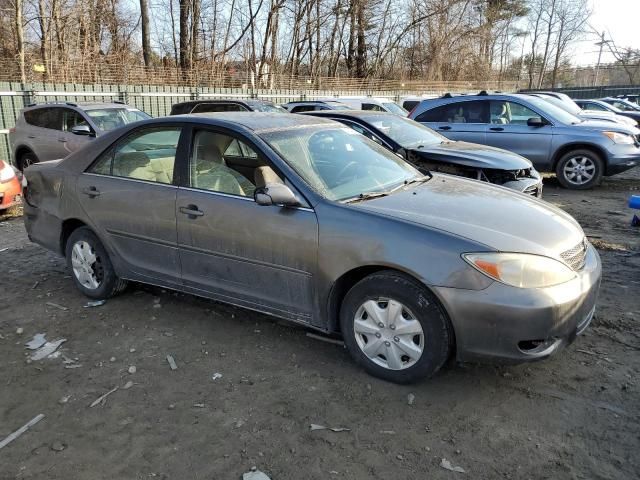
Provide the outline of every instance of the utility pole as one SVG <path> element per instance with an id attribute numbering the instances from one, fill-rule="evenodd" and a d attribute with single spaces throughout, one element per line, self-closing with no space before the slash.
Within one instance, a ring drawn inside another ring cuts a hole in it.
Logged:
<path id="1" fill-rule="evenodd" d="M 595 70 L 595 72 L 593 86 L 597 86 L 599 70 L 601 61 L 601 57 L 604 45 L 606 45 L 609 41 L 605 39 L 605 32 L 603 31 L 600 37 L 600 41 L 596 43 L 595 44 L 595 45 L 600 47 L 599 52 L 597 64 Z"/>

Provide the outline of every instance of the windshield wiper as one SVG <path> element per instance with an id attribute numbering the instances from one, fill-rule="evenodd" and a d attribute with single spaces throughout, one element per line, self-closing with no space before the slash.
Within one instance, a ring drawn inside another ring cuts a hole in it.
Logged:
<path id="1" fill-rule="evenodd" d="M 410 180 L 406 180 L 393 188 L 389 190 L 384 191 L 372 192 L 365 192 L 361 193 L 357 196 L 344 200 L 344 203 L 354 203 L 371 199 L 376 198 L 387 196 L 402 188 L 407 186 L 411 184 L 420 183 L 424 183 L 434 177 L 428 171 L 425 176 L 419 178 L 415 178 Z"/>

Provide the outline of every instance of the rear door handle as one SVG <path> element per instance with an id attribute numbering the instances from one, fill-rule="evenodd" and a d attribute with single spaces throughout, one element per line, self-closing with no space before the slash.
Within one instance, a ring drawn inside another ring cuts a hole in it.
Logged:
<path id="1" fill-rule="evenodd" d="M 89 196 L 91 198 L 97 197 L 102 193 L 93 186 L 91 186 L 86 188 L 82 189 L 82 193 Z"/>
<path id="2" fill-rule="evenodd" d="M 191 204 L 185 207 L 179 207 L 180 214 L 181 213 L 187 215 L 189 218 L 194 219 L 197 217 L 203 216 L 205 214 L 195 205 Z"/>
<path id="3" fill-rule="evenodd" d="M 504 128 L 502 127 L 491 127 L 490 130 L 493 131 L 504 131 Z"/>
<path id="4" fill-rule="evenodd" d="M 452 127 L 448 126 L 441 126 L 440 125 L 439 130 L 451 130 Z"/>
<path id="5" fill-rule="evenodd" d="M 37 137 L 34 135 L 28 135 L 28 138 L 30 139 L 34 139 Z"/>

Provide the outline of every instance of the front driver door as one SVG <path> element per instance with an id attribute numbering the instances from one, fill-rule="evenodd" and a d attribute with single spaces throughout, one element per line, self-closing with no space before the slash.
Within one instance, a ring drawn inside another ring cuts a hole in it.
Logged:
<path id="1" fill-rule="evenodd" d="M 176 203 L 179 251 L 184 285 L 194 293 L 200 293 L 227 302 L 307 323 L 314 322 L 313 281 L 316 268 L 318 240 L 318 226 L 314 211 L 309 208 L 285 208 L 277 206 L 259 206 L 253 199 L 255 168 L 269 163 L 248 139 L 224 130 L 206 130 L 195 130 L 193 135 L 188 178 L 185 186 L 179 189 Z"/>
<path id="2" fill-rule="evenodd" d="M 176 156 L 180 156 L 178 148 L 182 127 L 165 125 L 161 127 L 143 127 L 135 130 L 104 153 L 77 180 L 77 196 L 93 227 L 108 248 L 113 249 L 133 279 L 153 283 L 179 285 L 181 281 L 177 249 L 175 204 L 177 191 L 173 178 Z"/>
<path id="3" fill-rule="evenodd" d="M 511 151 L 523 156 L 528 159 L 537 167 L 546 168 L 549 163 L 553 130 L 553 126 L 548 122 L 543 126 L 527 126 L 528 118 L 539 117 L 545 120 L 540 114 L 517 102 L 492 100 L 490 110 L 490 123 L 487 127 L 486 144 Z"/>

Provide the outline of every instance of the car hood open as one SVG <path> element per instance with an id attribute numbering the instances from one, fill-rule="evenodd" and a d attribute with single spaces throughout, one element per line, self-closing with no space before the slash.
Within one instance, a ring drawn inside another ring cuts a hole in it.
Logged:
<path id="1" fill-rule="evenodd" d="M 413 148 L 407 149 L 412 154 L 421 159 L 441 162 L 457 164 L 475 168 L 485 169 L 518 170 L 532 168 L 531 162 L 525 158 L 517 154 L 501 149 L 488 146 L 460 141 L 446 142 L 433 145 L 426 145 L 422 148 Z"/>
<path id="2" fill-rule="evenodd" d="M 583 240 L 584 234 L 579 224 L 567 213 L 550 204 L 502 187 L 448 175 L 435 174 L 432 179 L 416 186 L 411 185 L 390 195 L 350 204 L 356 208 L 441 230 L 478 242 L 498 251 L 531 253 L 558 258 L 560 253 L 574 247 Z"/>

